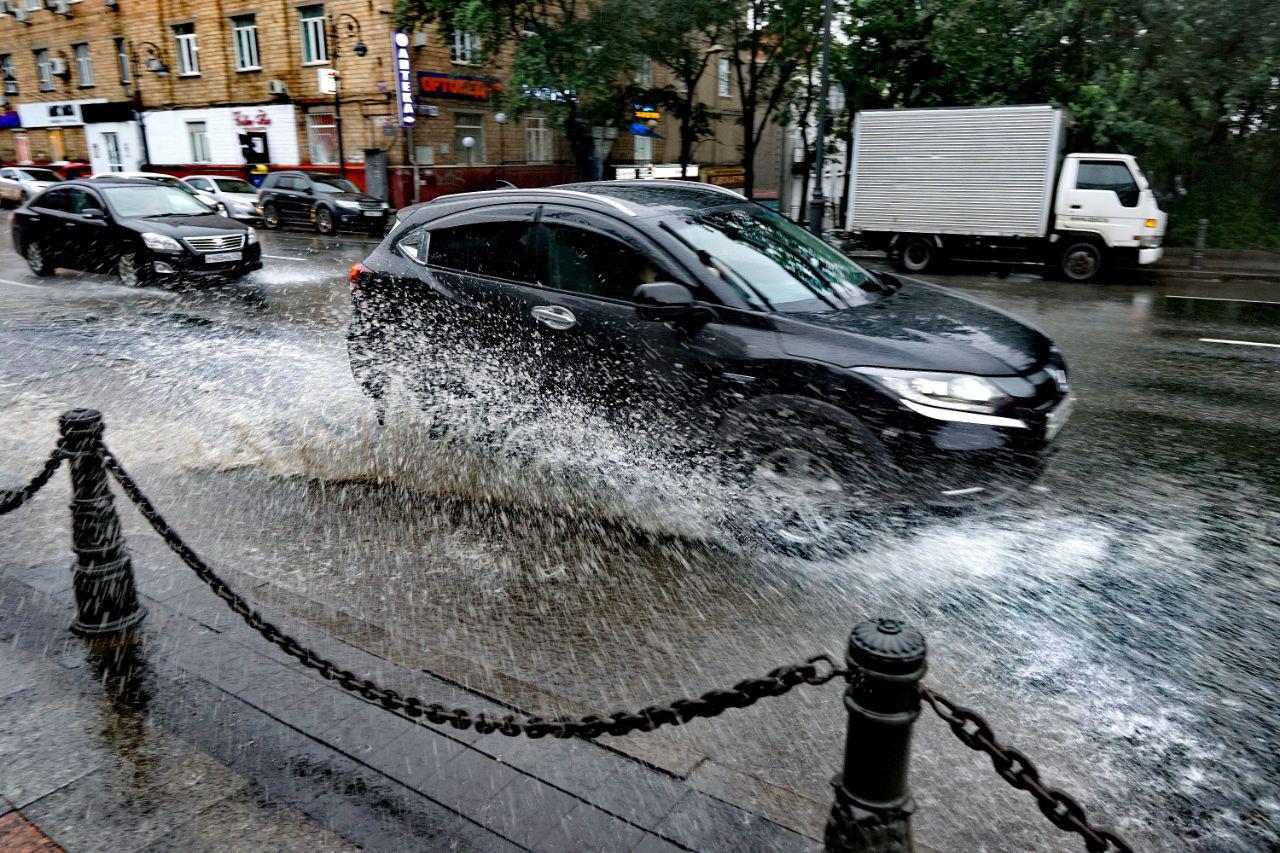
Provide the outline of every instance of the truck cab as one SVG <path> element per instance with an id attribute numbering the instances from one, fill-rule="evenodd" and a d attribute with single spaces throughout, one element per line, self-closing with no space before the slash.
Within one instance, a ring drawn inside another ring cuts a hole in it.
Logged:
<path id="1" fill-rule="evenodd" d="M 1064 270 L 1070 275 L 1073 262 L 1078 273 L 1085 273 L 1093 258 L 1084 248 L 1077 257 L 1072 257 L 1070 243 L 1083 242 L 1091 234 L 1113 254 L 1131 263 L 1150 264 L 1160 259 L 1167 220 L 1134 156 L 1117 154 L 1070 153 L 1064 158 L 1056 190 L 1052 239 L 1063 244 Z"/>

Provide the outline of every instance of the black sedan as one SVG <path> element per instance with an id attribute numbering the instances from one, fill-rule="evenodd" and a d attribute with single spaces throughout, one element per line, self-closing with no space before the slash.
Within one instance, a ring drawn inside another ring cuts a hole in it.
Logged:
<path id="1" fill-rule="evenodd" d="M 11 214 L 13 243 L 36 275 L 47 276 L 57 268 L 117 273 L 125 285 L 138 286 L 170 280 L 237 279 L 261 267 L 261 250 L 254 230 L 218 214 L 191 194 L 150 181 L 131 179 L 66 181 L 46 190 Z"/>
<path id="2" fill-rule="evenodd" d="M 931 284 L 868 271 L 776 213 L 715 187 L 700 184 L 625 181 L 451 195 L 417 207 L 404 217 L 377 250 L 352 271 L 353 315 L 349 338 L 353 371 L 371 397 L 380 398 L 397 373 L 412 387 L 464 393 L 473 372 L 487 375 L 474 394 L 491 394 L 494 388 L 533 388 L 543 401 L 566 395 L 670 439 L 691 440 L 740 459 L 753 491 L 787 510 L 776 536 L 803 548 L 822 543 L 852 517 L 902 505 L 963 505 L 1025 489 L 1038 475 L 1071 406 L 1064 359 L 1043 332 L 1012 316 Z"/>

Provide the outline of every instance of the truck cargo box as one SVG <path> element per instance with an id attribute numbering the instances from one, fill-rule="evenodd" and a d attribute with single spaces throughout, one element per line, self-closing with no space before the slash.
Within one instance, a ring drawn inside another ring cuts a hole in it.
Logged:
<path id="1" fill-rule="evenodd" d="M 1046 105 L 978 108 L 861 111 L 856 118 L 848 222 L 853 230 L 910 233 L 1019 237 L 1044 237 L 1048 228 L 1055 181 L 1064 134 L 1065 112 Z"/>

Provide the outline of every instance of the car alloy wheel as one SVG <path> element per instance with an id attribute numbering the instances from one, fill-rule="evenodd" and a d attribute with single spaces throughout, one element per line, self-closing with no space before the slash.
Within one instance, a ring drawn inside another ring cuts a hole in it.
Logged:
<path id="1" fill-rule="evenodd" d="M 53 271 L 41 242 L 37 239 L 33 239 L 26 245 L 24 254 L 31 270 L 35 275 L 43 277 L 50 275 Z"/>
<path id="2" fill-rule="evenodd" d="M 122 284 L 129 287 L 142 287 L 146 282 L 137 253 L 127 253 L 120 256 L 117 262 L 117 272 Z"/>
<path id="3" fill-rule="evenodd" d="M 316 210 L 315 217 L 315 226 L 318 233 L 327 235 L 332 233 L 334 230 L 333 216 L 327 207 L 321 207 Z"/>
<path id="4" fill-rule="evenodd" d="M 851 496 L 842 477 L 828 461 L 808 450 L 795 447 L 782 447 L 769 452 L 755 464 L 751 479 L 758 497 L 762 498 L 776 519 L 772 532 L 783 543 L 804 547 L 819 545 L 830 540 L 850 510 Z"/>
<path id="5" fill-rule="evenodd" d="M 262 207 L 262 217 L 264 226 L 269 229 L 278 229 L 281 224 L 280 216 L 278 210 L 275 205 L 267 203 Z"/>

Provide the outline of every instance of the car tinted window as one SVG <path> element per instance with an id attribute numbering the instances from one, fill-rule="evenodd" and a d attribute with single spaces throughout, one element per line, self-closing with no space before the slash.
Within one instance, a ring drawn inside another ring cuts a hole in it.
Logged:
<path id="1" fill-rule="evenodd" d="M 873 299 L 864 287 L 871 281 L 867 272 L 827 243 L 775 213 L 764 208 L 742 206 L 683 217 L 672 222 L 674 232 L 693 249 L 703 254 L 718 272 L 752 306 L 788 312 L 831 311 L 868 304 Z"/>
<path id="2" fill-rule="evenodd" d="M 546 232 L 546 284 L 551 287 L 572 292 L 629 301 L 640 284 L 660 280 L 660 273 L 644 256 L 612 238 L 586 230 L 562 225 L 552 224 L 541 226 Z"/>
<path id="3" fill-rule="evenodd" d="M 285 176 L 281 181 L 281 188 L 293 191 L 305 191 L 309 188 L 307 182 L 298 176 Z"/>
<path id="4" fill-rule="evenodd" d="M 118 215 L 124 217 L 140 217 L 181 214 L 206 214 L 211 212 L 210 208 L 193 196 L 164 185 L 151 186 L 124 186 L 104 188 L 102 192 Z"/>
<path id="5" fill-rule="evenodd" d="M 68 188 L 65 189 L 54 189 L 46 192 L 35 201 L 35 206 L 52 211 L 73 212 L 75 202 L 72 196 L 73 190 Z"/>
<path id="6" fill-rule="evenodd" d="M 342 177 L 325 175 L 312 175 L 311 180 L 315 190 L 322 193 L 340 193 L 344 192 L 359 193 L 359 188 L 351 181 Z"/>
<path id="7" fill-rule="evenodd" d="M 534 283 L 538 281 L 535 245 L 531 223 L 521 221 L 517 222 L 487 222 L 434 230 L 430 234 L 427 263 L 433 266 L 521 282 Z"/>
<path id="8" fill-rule="evenodd" d="M 253 186 L 247 182 L 239 179 L 217 178 L 213 181 L 222 192 L 251 194 L 256 191 Z"/>
<path id="9" fill-rule="evenodd" d="M 1076 185 L 1078 189 L 1111 191 L 1115 193 L 1123 206 L 1133 207 L 1137 205 L 1139 198 L 1139 188 L 1127 166 L 1123 163 L 1114 161 L 1082 161 L 1079 166 Z"/>
<path id="10" fill-rule="evenodd" d="M 212 187 L 207 179 L 195 177 L 197 178 L 189 178 L 186 182 L 191 186 L 200 190 L 211 190 Z"/>
<path id="11" fill-rule="evenodd" d="M 17 174 L 22 176 L 29 180 L 47 182 L 60 182 L 62 179 L 58 174 L 50 170 L 40 169 L 24 169 L 22 170 L 14 170 Z"/>

